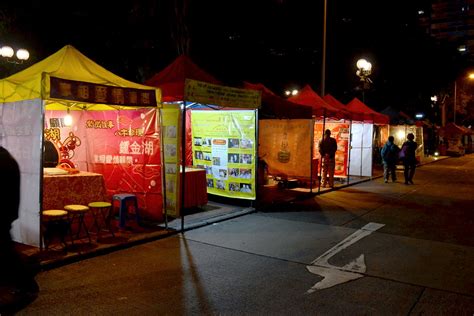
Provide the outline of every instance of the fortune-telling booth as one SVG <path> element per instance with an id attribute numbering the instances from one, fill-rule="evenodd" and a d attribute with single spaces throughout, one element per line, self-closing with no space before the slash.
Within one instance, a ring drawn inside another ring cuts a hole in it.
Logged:
<path id="1" fill-rule="evenodd" d="M 159 107 L 160 95 L 159 89 L 130 82 L 117 76 L 96 64 L 71 46 L 66 46 L 53 55 L 22 71 L 0 81 L 0 144 L 10 151 L 19 164 L 21 172 L 21 198 L 19 219 L 14 222 L 12 233 L 14 240 L 26 244 L 38 246 L 40 241 L 41 210 L 51 208 L 62 209 L 65 204 L 83 204 L 97 200 L 110 201 L 111 195 L 124 192 L 136 194 L 143 217 L 159 221 L 163 215 L 163 202 L 161 164 L 160 115 Z"/>

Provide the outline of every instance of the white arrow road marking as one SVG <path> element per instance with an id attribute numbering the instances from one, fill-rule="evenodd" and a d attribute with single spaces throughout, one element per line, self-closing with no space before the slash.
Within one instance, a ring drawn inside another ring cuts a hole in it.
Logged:
<path id="1" fill-rule="evenodd" d="M 368 223 L 363 227 L 344 239 L 333 247 L 314 260 L 307 268 L 309 272 L 322 276 L 324 278 L 307 291 L 307 293 L 312 293 L 318 290 L 324 289 L 356 279 L 363 277 L 362 273 L 366 272 L 365 258 L 363 253 L 357 258 L 349 263 L 341 267 L 332 265 L 327 261 L 339 252 L 347 248 L 358 241 L 384 226 L 384 224 L 374 223 Z"/>

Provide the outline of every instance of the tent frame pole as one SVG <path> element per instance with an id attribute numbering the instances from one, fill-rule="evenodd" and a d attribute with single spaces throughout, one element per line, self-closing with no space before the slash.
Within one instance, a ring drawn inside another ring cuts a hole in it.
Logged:
<path id="1" fill-rule="evenodd" d="M 348 156 L 347 173 L 347 184 L 351 183 L 350 182 L 350 164 L 351 160 L 352 136 L 352 118 L 349 122 L 350 125 L 349 130 L 348 150 Z"/>
<path id="2" fill-rule="evenodd" d="M 184 212 L 185 190 L 185 176 L 186 154 L 186 114 L 187 102 L 183 100 L 182 121 L 182 126 L 181 149 L 181 162 L 180 166 L 183 170 L 180 172 L 181 184 L 180 205 L 181 227 L 181 233 L 185 232 L 184 231 Z"/>
<path id="3" fill-rule="evenodd" d="M 323 174 L 322 168 L 323 164 L 323 158 L 321 154 L 320 156 L 321 158 L 319 171 L 320 177 L 319 175 L 318 193 L 320 193 L 321 189 L 321 185 Z M 322 136 L 321 143 L 324 139 L 325 128 L 326 122 L 326 109 L 324 109 L 323 114 L 323 121 Z"/>
<path id="4" fill-rule="evenodd" d="M 161 107 L 161 109 L 157 108 L 157 116 L 159 113 L 159 117 L 155 120 L 155 130 L 156 132 L 159 126 L 160 130 L 160 145 L 161 149 L 160 150 L 162 171 L 161 169 L 162 177 L 162 185 L 163 195 L 162 202 L 165 220 L 165 228 L 167 231 L 168 227 L 168 209 L 166 203 L 167 199 L 166 188 L 166 168 L 163 141 L 164 137 L 163 136 L 163 111 Z"/>
<path id="5" fill-rule="evenodd" d="M 315 122 L 313 118 L 310 121 L 310 193 L 313 193 L 313 165 L 312 160 L 313 162 L 314 141 L 314 130 Z"/>

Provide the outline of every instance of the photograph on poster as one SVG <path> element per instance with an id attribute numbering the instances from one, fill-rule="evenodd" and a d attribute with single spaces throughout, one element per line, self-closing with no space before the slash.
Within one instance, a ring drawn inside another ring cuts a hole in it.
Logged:
<path id="1" fill-rule="evenodd" d="M 240 190 L 240 184 L 238 183 L 230 182 L 229 185 L 229 191 L 235 192 L 239 192 Z"/>
<path id="2" fill-rule="evenodd" d="M 250 154 L 241 154 L 240 157 L 240 163 L 247 164 L 251 164 L 252 162 L 252 155 Z"/>
<path id="3" fill-rule="evenodd" d="M 209 161 L 211 161 L 211 153 L 205 152 L 204 153 L 204 160 Z"/>
<path id="4" fill-rule="evenodd" d="M 239 139 L 231 138 L 229 139 L 228 148 L 239 148 Z"/>
<path id="5" fill-rule="evenodd" d="M 245 179 L 251 179 L 252 175 L 252 170 L 250 169 L 242 169 L 241 167 L 240 172 L 240 178 Z"/>
<path id="6" fill-rule="evenodd" d="M 225 182 L 222 180 L 216 180 L 216 188 L 220 190 L 225 190 Z"/>
<path id="7" fill-rule="evenodd" d="M 212 175 L 212 167 L 210 166 L 205 166 L 206 174 L 207 175 Z"/>
<path id="8" fill-rule="evenodd" d="M 211 138 L 203 138 L 202 141 L 202 145 L 200 146 L 207 146 L 207 147 L 211 146 Z"/>
<path id="9" fill-rule="evenodd" d="M 213 165 L 218 166 L 222 165 L 221 164 L 221 160 L 220 157 L 214 157 L 212 158 L 213 164 Z"/>
<path id="10" fill-rule="evenodd" d="M 242 139 L 240 142 L 240 148 L 247 149 L 251 149 L 253 144 L 251 140 L 249 139 Z"/>
<path id="11" fill-rule="evenodd" d="M 165 134 L 167 138 L 176 138 L 176 133 L 177 135 L 176 130 L 177 132 L 176 126 L 166 126 L 165 128 L 166 132 Z"/>
<path id="12" fill-rule="evenodd" d="M 199 151 L 196 151 L 195 154 L 195 159 L 202 160 L 203 160 L 204 157 L 203 152 Z"/>
<path id="13" fill-rule="evenodd" d="M 237 168 L 229 168 L 229 176 L 232 177 L 239 177 L 240 173 L 239 174 L 239 169 Z"/>
<path id="14" fill-rule="evenodd" d="M 249 184 L 240 184 L 240 192 L 246 193 L 250 193 L 252 192 L 251 187 L 251 185 Z"/>
<path id="15" fill-rule="evenodd" d="M 207 187 L 212 188 L 214 187 L 214 180 L 212 179 L 207 179 Z"/>
<path id="16" fill-rule="evenodd" d="M 176 174 L 176 164 L 165 164 L 165 169 L 167 174 Z"/>
<path id="17" fill-rule="evenodd" d="M 225 169 L 219 169 L 219 177 L 222 178 L 227 178 L 227 170 Z"/>
<path id="18" fill-rule="evenodd" d="M 176 204 L 174 200 L 168 199 L 167 198 L 166 203 L 167 209 L 171 209 L 174 210 L 176 206 Z"/>
<path id="19" fill-rule="evenodd" d="M 202 142 L 202 138 L 200 137 L 194 137 L 194 145 L 197 146 L 201 146 Z"/>
<path id="20" fill-rule="evenodd" d="M 177 153 L 177 149 L 176 144 L 165 144 L 165 157 L 175 157 Z"/>
<path id="21" fill-rule="evenodd" d="M 167 180 L 166 181 L 166 190 L 171 193 L 174 193 L 175 188 L 175 184 L 174 180 L 169 179 Z"/>
<path id="22" fill-rule="evenodd" d="M 228 163 L 239 163 L 239 159 L 240 160 L 239 154 L 228 154 Z"/>

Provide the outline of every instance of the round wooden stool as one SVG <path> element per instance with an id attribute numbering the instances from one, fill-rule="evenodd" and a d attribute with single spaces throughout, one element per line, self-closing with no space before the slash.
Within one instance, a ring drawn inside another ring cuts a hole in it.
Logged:
<path id="1" fill-rule="evenodd" d="M 65 237 L 70 229 L 70 223 L 68 217 L 68 212 L 64 210 L 46 210 L 42 212 L 42 224 L 41 222 L 43 241 L 47 251 L 55 236 L 59 237 L 60 241 L 64 246 L 64 250 L 68 249 L 65 241 Z"/>
<path id="2" fill-rule="evenodd" d="M 97 241 L 100 237 L 100 232 L 104 230 L 110 232 L 114 238 L 115 236 L 113 230 L 111 226 L 111 221 L 112 217 L 111 208 L 112 204 L 108 202 L 96 201 L 97 202 L 92 202 L 88 204 L 88 208 L 89 207 L 93 215 L 94 221 L 94 225 L 97 231 Z"/>
<path id="3" fill-rule="evenodd" d="M 68 211 L 71 228 L 70 230 L 71 238 L 72 243 L 74 243 L 73 232 L 72 226 L 76 223 L 78 224 L 75 240 L 79 240 L 81 231 L 83 230 L 89 239 L 89 243 L 91 243 L 91 240 L 89 232 L 85 222 L 85 216 L 90 208 L 84 205 L 73 204 L 64 206 L 64 210 Z"/>

